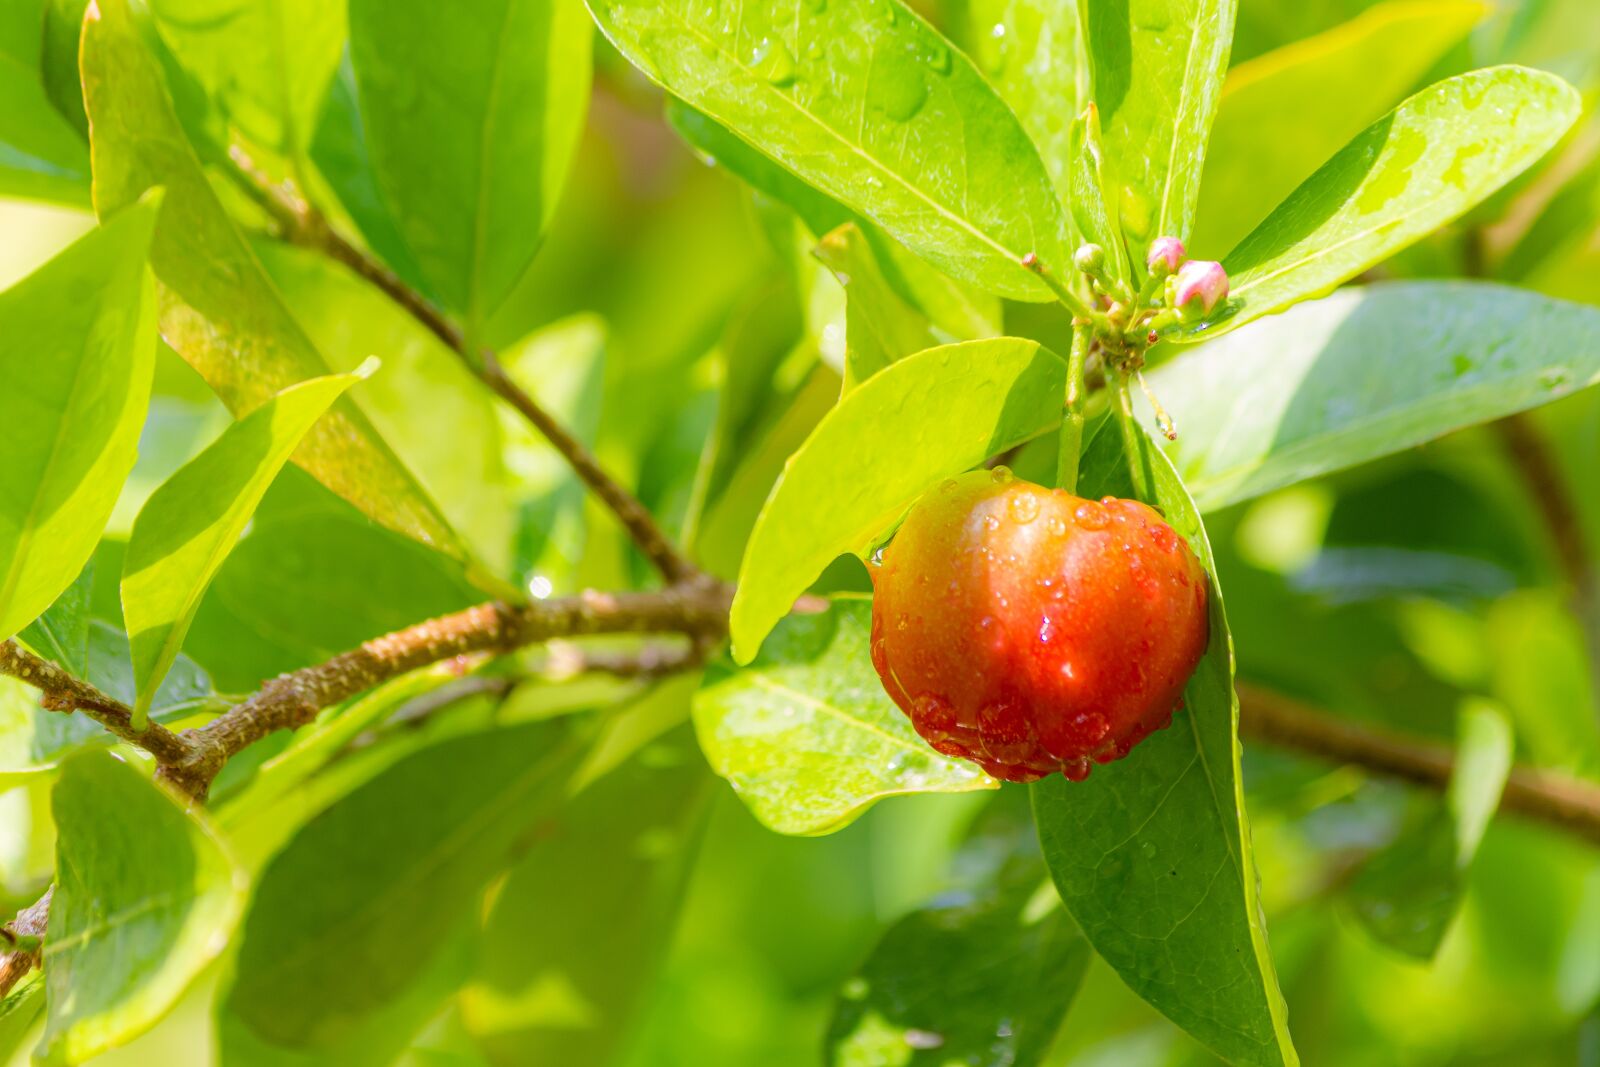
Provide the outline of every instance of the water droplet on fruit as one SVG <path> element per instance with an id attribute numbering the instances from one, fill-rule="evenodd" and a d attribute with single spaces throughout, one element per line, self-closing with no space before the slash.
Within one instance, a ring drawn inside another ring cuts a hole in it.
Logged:
<path id="1" fill-rule="evenodd" d="M 1041 645 L 1049 645 L 1054 638 L 1053 622 L 1050 616 L 1046 615 L 1042 617 L 1038 632 L 1038 639 Z"/>
<path id="2" fill-rule="evenodd" d="M 1110 728 L 1108 720 L 1101 714 L 1094 712 L 1085 712 L 1076 716 L 1073 722 L 1074 731 L 1082 740 L 1085 745 L 1095 745 L 1104 739 Z"/>
<path id="3" fill-rule="evenodd" d="M 1059 672 L 1066 680 L 1073 680 L 1075 677 L 1075 669 L 1073 665 L 1070 661 L 1063 661 L 1059 668 Z"/>
<path id="4" fill-rule="evenodd" d="M 1069 780 L 1075 782 L 1082 782 L 1088 778 L 1092 769 L 1092 764 L 1088 759 L 1080 758 L 1073 760 L 1064 761 L 1061 765 L 1061 773 Z"/>
<path id="5" fill-rule="evenodd" d="M 1064 536 L 1067 532 L 1067 526 L 1064 520 L 1058 516 L 1051 516 L 1048 521 L 1048 529 L 1051 535 L 1058 537 Z"/>
<path id="6" fill-rule="evenodd" d="M 999 465 L 992 469 L 991 473 L 991 477 L 994 482 L 998 484 L 1005 484 L 1009 482 L 1014 478 L 1013 474 L 1009 468 L 1003 465 Z"/>
<path id="7" fill-rule="evenodd" d="M 992 531 L 998 530 L 1000 526 L 1000 519 L 991 513 L 984 516 L 984 524 L 987 530 Z M 990 556 L 993 554 L 986 549 L 984 554 Z"/>
<path id="8" fill-rule="evenodd" d="M 1170 553 L 1178 547 L 1178 540 L 1174 531 L 1164 523 L 1152 523 L 1148 528 L 1150 532 L 1150 538 L 1157 548 L 1164 552 Z"/>
<path id="9" fill-rule="evenodd" d="M 1092 502 L 1085 502 L 1075 510 L 1074 517 L 1078 526 L 1088 530 L 1102 530 L 1109 524 L 1110 520 L 1109 514 L 1103 505 Z"/>
<path id="10" fill-rule="evenodd" d="M 957 724 L 954 708 L 949 702 L 934 694 L 924 694 L 913 699 L 912 710 L 915 725 L 925 736 L 929 733 L 948 734 Z"/>
<path id="11" fill-rule="evenodd" d="M 1010 497 L 1008 507 L 1012 518 L 1019 524 L 1026 524 L 1031 522 L 1039 515 L 1039 503 L 1037 499 L 1032 493 L 1024 492 L 1018 492 Z"/>
<path id="12" fill-rule="evenodd" d="M 900 631 L 906 631 L 909 627 L 909 615 L 903 612 L 898 615 L 896 622 L 896 628 Z"/>

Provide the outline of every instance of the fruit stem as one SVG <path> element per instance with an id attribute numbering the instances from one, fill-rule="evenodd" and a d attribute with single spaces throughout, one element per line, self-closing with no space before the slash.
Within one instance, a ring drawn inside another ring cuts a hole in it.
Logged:
<path id="1" fill-rule="evenodd" d="M 1149 486 L 1145 477 L 1140 438 L 1141 432 L 1137 425 L 1133 410 L 1130 385 L 1131 373 L 1123 368 L 1118 368 L 1114 400 L 1114 411 L 1123 439 L 1125 455 L 1136 498 L 1149 502 Z"/>
<path id="2" fill-rule="evenodd" d="M 1067 368 L 1056 480 L 1056 485 L 1072 493 L 1076 491 L 1085 416 L 1086 388 L 1084 380 L 1084 370 L 1092 334 L 1089 323 L 1074 322 L 1073 336 Z"/>
<path id="3" fill-rule="evenodd" d="M 1053 274 L 1037 255 L 1030 253 L 1022 257 L 1021 264 L 1041 279 L 1063 305 L 1077 318 L 1093 320 L 1101 318 L 1075 293 Z"/>

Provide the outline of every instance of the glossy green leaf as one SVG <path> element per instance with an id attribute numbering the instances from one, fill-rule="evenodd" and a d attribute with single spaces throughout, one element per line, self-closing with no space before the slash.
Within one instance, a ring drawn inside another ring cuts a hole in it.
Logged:
<path id="1" fill-rule="evenodd" d="M 0 195 L 59 202 L 74 205 L 89 204 L 89 159 L 81 136 L 55 106 L 41 79 L 37 42 L 32 55 L 25 59 L 0 50 L 0 99 L 6 103 L 0 109 Z"/>
<path id="2" fill-rule="evenodd" d="M 42 42 L 40 57 L 40 78 L 49 99 L 56 109 L 80 135 L 86 145 L 88 138 L 88 127 L 78 70 L 78 49 L 82 24 L 89 0 L 44 0 Z"/>
<path id="3" fill-rule="evenodd" d="M 1060 272 L 1070 260 L 1066 220 L 1037 151 L 1016 119 L 970 61 L 897 0 L 836 0 L 820 5 L 799 0 L 739 9 L 700 4 L 660 4 L 652 0 L 592 0 L 591 9 L 605 34 L 647 75 L 816 187 L 874 221 L 906 246 L 952 275 L 1002 295 L 1025 300 L 1050 300 L 1050 290 L 1019 262 L 1029 251 Z"/>
<path id="4" fill-rule="evenodd" d="M 1099 108 L 1115 210 L 1132 251 L 1142 261 L 1142 252 L 1157 235 L 1187 239 L 1192 227 L 1209 132 L 1218 106 L 1232 38 L 1236 0 L 1114 0 L 1079 4 L 1084 16 L 1084 39 L 1090 67 L 1089 99 Z"/>
<path id="5" fill-rule="evenodd" d="M 1039 840 L 1062 899 L 1097 952 L 1137 994 L 1231 1064 L 1297 1065 L 1268 945 L 1243 799 L 1231 639 L 1220 594 L 1212 581 L 1210 642 L 1169 728 L 1150 735 L 1122 760 L 1096 768 L 1081 784 L 1056 775 L 1032 786 Z M 1189 543 L 1209 573 L 1216 572 L 1204 527 L 1177 474 L 1143 432 L 1137 462 L 1163 516 Z M 1134 495 L 1120 434 L 1104 423 L 1083 456 L 1078 492 L 1090 497 Z"/>
<path id="6" fill-rule="evenodd" d="M 870 602 L 862 597 L 836 600 L 824 611 L 785 618 L 749 666 L 713 668 L 694 701 L 694 719 L 700 743 L 712 765 L 765 825 L 784 834 L 824 834 L 843 827 L 881 797 L 917 792 L 961 792 L 996 788 L 996 783 L 970 763 L 936 753 L 917 736 L 908 719 L 886 695 L 869 658 Z"/>
<path id="7" fill-rule="evenodd" d="M 218 712 L 230 702 L 219 696 L 207 672 L 187 656 L 178 655 L 150 700 L 149 716 L 153 722 L 172 723 L 189 719 L 207 711 Z M 129 637 L 121 629 L 96 618 L 88 626 L 85 670 L 80 676 L 129 707 L 137 700 Z M 34 760 L 47 762 L 79 747 L 108 745 L 113 739 L 99 724 L 83 715 L 54 713 L 36 707 L 32 749 Z"/>
<path id="8" fill-rule="evenodd" d="M 92 557 L 77 577 L 45 611 L 17 635 L 33 650 L 79 678 L 88 678 L 90 658 L 91 602 L 94 578 L 94 561 Z"/>
<path id="9" fill-rule="evenodd" d="M 139 689 L 134 721 L 142 721 L 163 677 L 177 655 L 207 587 L 238 540 L 277 473 L 313 426 L 347 388 L 367 375 L 358 372 L 350 375 L 330 375 L 287 388 L 223 432 L 221 436 L 153 493 L 135 522 L 124 563 L 122 586 L 124 617 L 132 642 L 134 672 Z"/>
<path id="10" fill-rule="evenodd" d="M 843 985 L 826 1038 L 827 1063 L 835 1067 L 941 1067 L 951 1063 L 981 1067 L 1033 1067 L 1044 1060 L 1093 955 L 1088 943 L 1047 885 L 1018 887 L 976 899 L 958 893 L 952 903 L 936 902 L 907 915 L 890 926 L 860 969 Z"/>
<path id="11" fill-rule="evenodd" d="M 965 17 L 957 32 L 960 43 L 1018 118 L 1036 146 L 1063 202 L 1072 203 L 1069 175 L 1074 156 L 1070 141 L 1073 119 L 1083 111 L 1089 69 L 1083 61 L 1078 3 L 1055 0 L 968 0 L 963 6 Z"/>
<path id="12" fill-rule="evenodd" d="M 633 1014 L 648 990 L 667 947 L 704 822 L 712 779 L 687 724 L 638 750 L 626 763 L 571 799 L 511 871 L 496 894 L 482 934 L 476 979 L 462 993 L 460 1010 L 466 1027 L 491 1063 L 502 1064 L 601 1064 L 611 1062 L 632 1031 Z"/>
<path id="13" fill-rule="evenodd" d="M 1209 511 L 1311 477 L 1401 451 L 1459 429 L 1542 404 L 1600 380 L 1600 310 L 1497 285 L 1464 281 L 1379 283 L 1343 291 L 1171 360 L 1148 375 L 1150 384 L 1177 424 L 1180 438 L 1168 450 L 1201 510 Z"/>
<path id="14" fill-rule="evenodd" d="M 1499 802 L 1513 757 L 1513 737 L 1505 715 L 1491 702 L 1475 698 L 1461 709 L 1456 759 L 1442 808 L 1424 821 L 1402 832 L 1391 844 L 1371 858 L 1349 888 L 1349 900 L 1362 924 L 1380 941 L 1418 959 L 1431 959 L 1437 952 L 1458 909 L 1478 847 Z"/>
<path id="15" fill-rule="evenodd" d="M 846 359 L 843 387 L 846 392 L 894 361 L 939 343 L 926 316 L 899 297 L 890 285 L 862 231 L 851 223 L 823 236 L 814 253 L 834 274 L 846 291 Z"/>
<path id="16" fill-rule="evenodd" d="M 126 0 L 98 0 L 85 25 L 81 56 L 86 105 L 91 119 L 96 208 L 103 216 L 157 185 L 168 189 L 150 258 L 161 287 L 160 322 L 163 337 L 202 375 L 236 417 L 256 408 L 279 389 L 327 373 L 328 366 L 290 314 L 211 187 L 179 123 L 161 66 L 141 38 L 141 27 Z M 455 536 L 430 500 L 365 418 L 346 400 L 316 427 L 296 455 L 297 462 L 376 521 L 446 552 L 460 553 Z"/>
<path id="17" fill-rule="evenodd" d="M 350 11 L 351 57 L 360 94 L 365 135 L 380 189 L 417 264 L 446 305 L 465 314 L 471 333 L 501 304 L 534 256 L 562 189 L 583 123 L 589 89 L 591 26 L 577 0 L 498 0 L 465 6 L 413 0 L 400 4 L 378 0 L 351 0 Z"/>
<path id="18" fill-rule="evenodd" d="M 970 468 L 1058 424 L 1066 364 L 1032 340 L 998 338 L 931 348 L 897 362 L 851 392 L 822 420 L 789 462 L 762 510 L 746 549 L 730 621 L 735 659 L 748 663 L 770 629 L 832 560 L 849 551 L 865 556 L 919 495 L 939 480 Z"/>
<path id="19" fill-rule="evenodd" d="M 391 1063 L 432 1010 L 420 1002 L 398 1018 L 394 1009 L 434 972 L 492 877 L 505 865 L 513 844 L 560 796 L 575 751 L 556 724 L 532 724 L 476 733 L 439 742 L 406 756 L 339 800 L 305 825 L 261 873 L 244 925 L 233 979 L 218 1005 L 222 1063 Z"/>
<path id="20" fill-rule="evenodd" d="M 345 5 L 312 0 L 148 0 L 159 33 L 182 66 L 233 126 L 251 143 L 292 161 L 302 160 L 310 142 L 320 108 L 345 43 Z"/>
<path id="21" fill-rule="evenodd" d="M 1389 0 L 1365 11 L 1348 23 L 1233 67 L 1225 84 L 1206 158 L 1191 252 L 1214 259 L 1235 245 L 1324 161 L 1403 99 L 1441 56 L 1462 39 L 1489 9 L 1480 0 Z"/>
<path id="22" fill-rule="evenodd" d="M 51 904 L 43 955 L 49 1003 L 48 1020 L 39 1055 L 44 1062 L 74 1064 L 127 1042 L 159 1021 L 225 945 L 244 906 L 245 879 L 207 826 L 129 765 L 105 753 L 86 753 L 64 764 L 52 797 L 57 830 L 58 881 Z"/>
<path id="23" fill-rule="evenodd" d="M 139 432 L 146 414 L 155 346 L 155 291 L 145 264 L 159 204 L 151 201 L 132 208 L 90 233 L 27 278 L 0 295 L 0 445 L 7 473 L 0 487 L 0 639 L 11 637 L 42 613 L 71 584 L 88 561 L 135 459 Z"/>
<path id="24" fill-rule="evenodd" d="M 1331 289 L 1466 211 L 1543 156 L 1573 124 L 1582 109 L 1578 94 L 1558 77 L 1518 67 L 1496 67 L 1450 78 L 1418 93 L 1352 140 L 1286 199 L 1222 261 L 1231 281 L 1231 296 L 1214 314 L 1186 331 L 1189 338 L 1217 335 Z"/>

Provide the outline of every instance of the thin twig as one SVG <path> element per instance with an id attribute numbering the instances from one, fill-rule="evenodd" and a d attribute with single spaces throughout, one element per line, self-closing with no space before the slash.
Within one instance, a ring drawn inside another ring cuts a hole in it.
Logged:
<path id="1" fill-rule="evenodd" d="M 472 351 L 464 334 L 428 300 L 373 257 L 344 238 L 328 224 L 324 216 L 292 190 L 267 178 L 236 148 L 229 153 L 234 166 L 229 176 L 273 218 L 284 241 L 323 253 L 341 263 L 386 294 L 456 354 L 466 367 L 497 395 L 510 404 L 558 450 L 586 485 L 606 504 L 644 554 L 669 582 L 684 581 L 700 573 L 659 527 L 649 509 L 602 467 L 594 453 L 556 420 L 507 373 L 492 350 Z"/>
<path id="2" fill-rule="evenodd" d="M 142 730 L 133 728 L 132 709 L 87 682 L 80 680 L 58 666 L 33 654 L 12 639 L 0 644 L 0 674 L 15 678 L 41 691 L 41 706 L 50 711 L 63 712 L 82 711 L 121 739 L 147 752 L 163 765 L 181 765 L 192 756 L 189 745 L 179 736 L 158 723 L 150 722 Z"/>
<path id="3" fill-rule="evenodd" d="M 1336 762 L 1342 762 L 1432 788 L 1444 789 L 1456 764 L 1452 747 L 1329 714 L 1267 689 L 1241 682 L 1238 686 L 1241 708 L 1240 735 Z M 1563 829 L 1600 845 L 1600 785 L 1564 774 L 1518 765 L 1510 771 L 1499 809 Z"/>
<path id="4" fill-rule="evenodd" d="M 45 934 L 49 908 L 53 893 L 53 885 L 33 904 L 19 912 L 15 919 L 4 927 L 6 936 L 13 942 L 20 938 L 39 939 Z M 40 965 L 41 951 L 39 947 L 29 947 L 0 955 L 0 999 L 4 998 L 18 982 L 34 968 Z"/>

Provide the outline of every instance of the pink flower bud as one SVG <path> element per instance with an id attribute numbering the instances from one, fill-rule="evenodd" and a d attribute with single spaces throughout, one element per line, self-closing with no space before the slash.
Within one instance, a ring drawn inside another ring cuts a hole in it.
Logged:
<path id="1" fill-rule="evenodd" d="M 1220 263 L 1212 261 L 1190 261 L 1183 264 L 1176 277 L 1173 298 L 1175 304 L 1182 310 L 1209 314 L 1229 293 L 1229 283 L 1227 275 Z"/>
<path id="2" fill-rule="evenodd" d="M 1178 271 L 1185 258 L 1185 248 L 1181 241 L 1173 237 L 1159 237 L 1151 244 L 1147 259 L 1147 267 L 1152 273 L 1169 274 Z"/>

